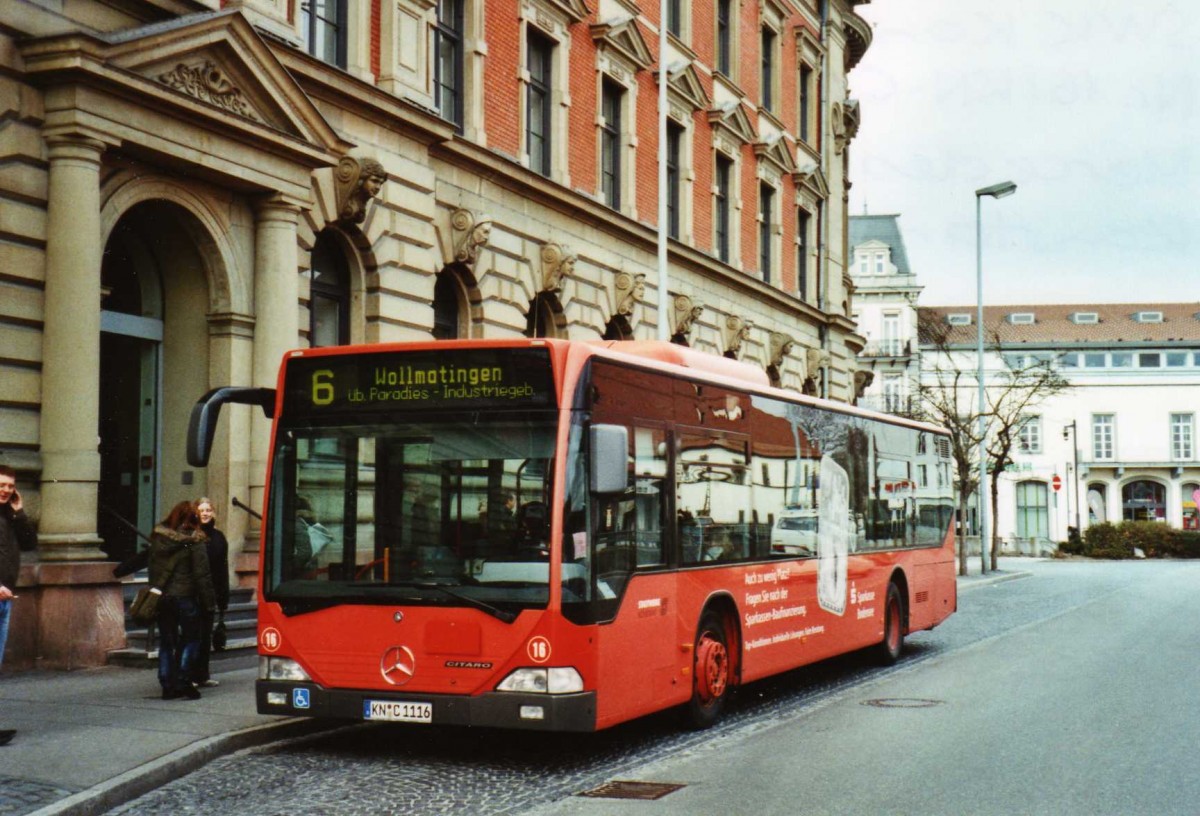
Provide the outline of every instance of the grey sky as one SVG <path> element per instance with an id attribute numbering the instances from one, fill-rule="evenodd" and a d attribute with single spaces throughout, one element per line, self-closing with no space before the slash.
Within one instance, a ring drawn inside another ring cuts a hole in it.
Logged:
<path id="1" fill-rule="evenodd" d="M 1200 5 L 1193 0 L 915 0 L 876 0 L 858 10 L 874 27 L 874 41 L 860 65 L 849 76 L 851 95 L 862 103 L 862 126 L 851 148 L 851 214 L 898 213 L 910 263 L 925 291 L 921 301 L 929 306 L 975 303 L 975 189 L 1005 180 L 1018 183 L 1015 196 L 982 201 L 984 294 L 985 303 L 1200 301 Z"/>

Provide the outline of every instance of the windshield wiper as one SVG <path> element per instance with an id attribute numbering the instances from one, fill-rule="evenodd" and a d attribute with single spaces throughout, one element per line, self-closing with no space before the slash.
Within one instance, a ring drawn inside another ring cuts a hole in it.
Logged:
<path id="1" fill-rule="evenodd" d="M 501 609 L 481 600 L 455 591 L 442 584 L 434 582 L 411 582 L 411 585 L 422 588 L 435 589 L 451 597 L 464 602 L 489 614 L 506 623 L 512 623 L 517 617 L 515 613 Z"/>

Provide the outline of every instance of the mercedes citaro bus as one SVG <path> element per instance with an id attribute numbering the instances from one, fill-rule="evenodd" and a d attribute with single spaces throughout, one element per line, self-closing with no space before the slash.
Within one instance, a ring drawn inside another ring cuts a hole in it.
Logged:
<path id="1" fill-rule="evenodd" d="M 222 403 L 257 404 L 273 419 L 259 562 L 257 707 L 264 714 L 589 732 L 674 706 L 696 727 L 711 725 L 738 685 L 853 650 L 874 648 L 885 662 L 897 659 L 907 633 L 936 626 L 957 608 L 950 445 L 943 429 L 771 387 L 761 369 L 668 343 L 523 340 L 449 341 L 294 350 L 285 355 L 275 388 L 221 388 L 204 395 L 192 412 L 187 455 L 194 466 L 206 464 Z M 804 520 L 802 535 L 779 536 L 797 518 Z"/>

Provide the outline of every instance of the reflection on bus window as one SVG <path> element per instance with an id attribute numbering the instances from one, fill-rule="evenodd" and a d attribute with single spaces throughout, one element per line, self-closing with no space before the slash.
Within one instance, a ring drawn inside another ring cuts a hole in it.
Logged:
<path id="1" fill-rule="evenodd" d="M 447 414 L 435 420 L 407 422 L 401 431 L 393 426 L 362 424 L 331 427 L 292 427 L 285 432 L 292 444 L 280 444 L 273 469 L 274 497 L 290 496 L 290 505 L 272 509 L 294 522 L 273 524 L 273 561 L 267 592 L 289 597 L 355 597 L 367 588 L 431 583 L 462 589 L 490 603 L 544 604 L 548 596 L 549 528 L 548 504 L 552 482 L 553 414 L 541 413 L 522 421 Z"/>

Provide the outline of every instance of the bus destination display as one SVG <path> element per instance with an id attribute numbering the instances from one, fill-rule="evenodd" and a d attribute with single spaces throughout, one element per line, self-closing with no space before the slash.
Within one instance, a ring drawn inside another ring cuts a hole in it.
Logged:
<path id="1" fill-rule="evenodd" d="M 441 351 L 362 353 L 292 359 L 287 365 L 285 413 L 320 414 L 369 411 L 426 410 L 433 408 L 537 408 L 554 406 L 553 382 L 549 354 L 545 349 L 500 348 Z"/>

